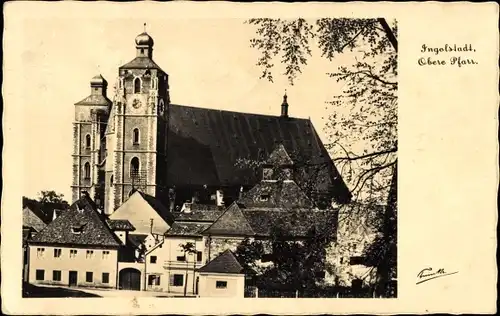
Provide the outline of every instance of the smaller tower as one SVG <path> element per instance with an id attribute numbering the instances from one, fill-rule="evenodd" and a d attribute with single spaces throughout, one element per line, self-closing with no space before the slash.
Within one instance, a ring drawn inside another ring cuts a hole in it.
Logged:
<path id="1" fill-rule="evenodd" d="M 97 204 L 101 204 L 103 196 L 102 188 L 104 179 L 101 169 L 102 162 L 105 157 L 105 143 L 104 134 L 107 124 L 111 102 L 106 96 L 107 82 L 101 75 L 97 75 L 90 80 L 90 95 L 75 104 L 75 115 L 73 125 L 73 170 L 72 193 L 72 201 L 74 202 L 79 199 L 81 190 L 88 191 Z"/>
<path id="2" fill-rule="evenodd" d="M 149 36 L 146 32 L 146 23 L 144 23 L 144 32 L 138 35 L 135 40 L 137 53 L 136 52 L 137 57 L 146 57 L 150 59 L 153 59 L 152 54 L 153 50 L 154 42 L 151 36 Z"/>
<path id="3" fill-rule="evenodd" d="M 286 91 L 285 89 L 285 93 L 283 97 L 283 101 L 281 107 L 281 117 L 287 118 L 288 116 L 288 108 L 289 106 L 287 100 L 287 96 Z"/>

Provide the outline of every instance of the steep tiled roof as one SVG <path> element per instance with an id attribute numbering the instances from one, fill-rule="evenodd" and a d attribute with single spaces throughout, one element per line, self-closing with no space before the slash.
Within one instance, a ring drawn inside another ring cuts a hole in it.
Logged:
<path id="1" fill-rule="evenodd" d="M 157 69 L 163 72 L 159 66 L 151 59 L 149 57 L 139 56 L 140 57 L 136 57 L 131 61 L 120 67 L 120 69 Z"/>
<path id="2" fill-rule="evenodd" d="M 135 229 L 135 227 L 127 220 L 114 220 L 108 219 L 107 222 L 111 230 L 116 231 L 134 231 Z"/>
<path id="3" fill-rule="evenodd" d="M 180 185 L 245 185 L 252 186 L 260 180 L 260 175 L 250 168 L 242 168 L 237 165 L 238 160 L 244 158 L 256 161 L 267 157 L 280 142 L 296 166 L 302 171 L 296 180 L 299 187 L 311 180 L 312 169 L 316 169 L 313 187 L 316 192 L 332 194 L 342 203 L 350 199 L 350 193 L 320 140 L 310 120 L 244 113 L 177 105 L 170 105 L 169 112 L 168 174 L 165 175 L 169 184 Z"/>
<path id="4" fill-rule="evenodd" d="M 317 232 L 335 232 L 337 227 L 338 215 L 337 211 L 331 210 L 318 210 L 304 209 L 300 210 L 296 209 L 291 210 L 271 209 L 246 209 L 242 212 L 257 236 L 269 236 L 274 228 L 279 228 L 285 231 L 292 237 L 307 237 L 309 233 L 313 230 Z"/>
<path id="5" fill-rule="evenodd" d="M 23 197 L 23 209 L 28 208 L 32 211 L 41 219 L 47 224 L 52 220 L 54 216 L 54 212 L 56 212 L 58 216 L 65 210 L 69 207 L 69 205 L 61 203 L 48 202 L 42 203 L 36 200 L 30 199 L 26 197 Z"/>
<path id="6" fill-rule="evenodd" d="M 76 202 L 66 211 L 52 222 L 43 230 L 36 235 L 31 242 L 37 243 L 61 244 L 87 246 L 107 246 L 116 247 L 121 245 L 121 242 L 109 228 L 106 223 L 106 219 L 103 215 L 99 214 L 92 200 L 88 197 L 83 197 Z"/>
<path id="7" fill-rule="evenodd" d="M 283 181 L 269 182 L 263 181 L 256 185 L 251 189 L 243 194 L 242 198 L 237 201 L 243 204 L 247 207 L 255 207 L 292 208 L 312 208 L 313 204 L 311 200 L 306 196 L 301 188 L 293 181 L 287 180 L 289 181 Z M 263 195 L 267 196 L 267 199 L 262 199 Z"/>
<path id="8" fill-rule="evenodd" d="M 128 237 L 128 241 L 134 245 L 134 246 L 139 247 L 140 245 L 140 244 L 144 243 L 148 235 L 144 234 L 129 234 Z"/>
<path id="9" fill-rule="evenodd" d="M 152 232 L 156 234 L 163 234 L 170 228 L 174 221 L 174 215 L 167 210 L 159 200 L 151 196 L 138 191 L 136 191 L 115 211 L 110 215 L 110 219 L 115 220 L 128 220 L 135 228 L 135 233 L 140 234 L 148 234 Z M 153 225 L 151 228 L 151 219 Z"/>
<path id="10" fill-rule="evenodd" d="M 267 159 L 265 160 L 266 164 L 274 165 L 275 166 L 292 165 L 293 161 L 290 157 L 283 145 L 284 144 L 279 144 L 271 153 Z"/>
<path id="11" fill-rule="evenodd" d="M 43 215 L 38 215 L 37 212 L 26 206 L 23 210 L 23 227 L 29 227 L 33 229 L 34 231 L 38 232 L 44 229 L 47 225 L 45 221 L 40 217 Z"/>
<path id="12" fill-rule="evenodd" d="M 211 223 L 183 223 L 175 222 L 172 226 L 167 232 L 166 235 L 169 236 L 202 236 L 202 234 L 209 226 L 210 228 Z"/>
<path id="13" fill-rule="evenodd" d="M 88 96 L 82 100 L 74 104 L 79 105 L 98 105 L 107 106 L 111 105 L 112 102 L 106 97 L 102 95 L 90 95 Z"/>
<path id="14" fill-rule="evenodd" d="M 217 208 L 211 209 L 201 210 L 194 206 L 197 204 L 191 204 L 191 211 L 188 213 L 183 212 L 178 214 L 175 219 L 176 222 L 214 222 L 225 210 L 221 207 L 214 206 Z"/>
<path id="15" fill-rule="evenodd" d="M 203 234 L 218 235 L 241 235 L 250 236 L 254 235 L 254 231 L 248 222 L 242 211 L 237 203 L 232 203 L 227 209 L 224 214 L 220 216 L 218 220 L 211 225 Z"/>
<path id="16" fill-rule="evenodd" d="M 238 261 L 235 256 L 230 250 L 226 250 L 221 254 L 205 265 L 198 270 L 199 272 L 212 273 L 220 273 L 237 274 L 241 274 L 244 272 L 244 268 L 242 266 Z"/>

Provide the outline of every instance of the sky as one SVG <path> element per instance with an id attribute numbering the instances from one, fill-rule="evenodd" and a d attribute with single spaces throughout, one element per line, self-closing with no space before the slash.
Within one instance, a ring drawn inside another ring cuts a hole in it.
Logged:
<path id="1" fill-rule="evenodd" d="M 353 56 L 348 54 L 341 55 L 331 62 L 321 57 L 319 50 L 313 47 L 313 54 L 302 74 L 292 87 L 284 76 L 278 74 L 284 69 L 277 67 L 274 84 L 259 78 L 261 71 L 255 64 L 260 54 L 248 44 L 255 32 L 255 27 L 244 23 L 244 19 L 94 19 L 79 17 L 52 19 L 35 17 L 25 19 L 23 25 L 21 58 L 24 90 L 21 101 L 25 112 L 24 174 L 30 176 L 25 179 L 23 195 L 35 197 L 40 190 L 54 190 L 62 193 L 69 199 L 71 182 L 72 124 L 74 112 L 74 104 L 90 94 L 89 80 L 97 74 L 102 74 L 109 83 L 108 94 L 111 100 L 119 67 L 135 57 L 135 37 L 144 30 L 143 24 L 147 23 L 146 30 L 155 40 L 153 60 L 169 74 L 171 103 L 244 112 L 279 115 L 283 94 L 287 91 L 290 116 L 311 119 L 321 138 L 326 141 L 324 130 L 325 118 L 330 113 L 325 103 L 341 90 L 342 86 L 326 76 L 326 72 L 335 71 L 338 66 L 351 62 Z"/>

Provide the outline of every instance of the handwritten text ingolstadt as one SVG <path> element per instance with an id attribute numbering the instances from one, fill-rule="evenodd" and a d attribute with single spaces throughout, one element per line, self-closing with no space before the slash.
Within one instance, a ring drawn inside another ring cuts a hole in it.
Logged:
<path id="1" fill-rule="evenodd" d="M 418 65 L 423 66 L 448 66 L 446 65 L 456 66 L 460 68 L 471 65 L 477 65 L 478 63 L 472 56 L 477 50 L 470 44 L 464 44 L 460 45 L 454 44 L 451 45 L 447 44 L 441 47 L 430 47 L 425 44 L 423 44 L 420 52 L 425 55 L 418 59 Z"/>

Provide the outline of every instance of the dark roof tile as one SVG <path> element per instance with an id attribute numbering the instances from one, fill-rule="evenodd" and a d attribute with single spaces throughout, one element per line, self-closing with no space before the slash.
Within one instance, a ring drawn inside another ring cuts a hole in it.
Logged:
<path id="1" fill-rule="evenodd" d="M 172 226 L 167 232 L 166 235 L 169 236 L 202 236 L 202 233 L 212 224 L 208 223 L 183 223 L 175 222 Z"/>
<path id="2" fill-rule="evenodd" d="M 241 235 L 250 236 L 254 235 L 254 231 L 248 222 L 237 203 L 232 203 L 226 210 L 204 233 L 204 234 L 217 235 Z"/>
<path id="3" fill-rule="evenodd" d="M 83 197 L 76 202 L 72 204 L 70 208 L 52 222 L 44 229 L 35 236 L 31 242 L 35 243 L 65 244 L 85 246 L 107 246 L 116 247 L 121 245 L 120 241 L 107 225 L 105 216 L 98 212 L 94 202 L 88 197 Z"/>
<path id="4" fill-rule="evenodd" d="M 216 273 L 241 274 L 244 272 L 244 268 L 242 266 L 238 261 L 235 256 L 230 250 L 226 250 L 221 254 L 205 265 L 198 270 L 199 272 Z"/>
<path id="5" fill-rule="evenodd" d="M 133 231 L 136 229 L 135 228 L 128 220 L 114 219 L 108 219 L 107 222 L 111 230 L 116 231 Z"/>

